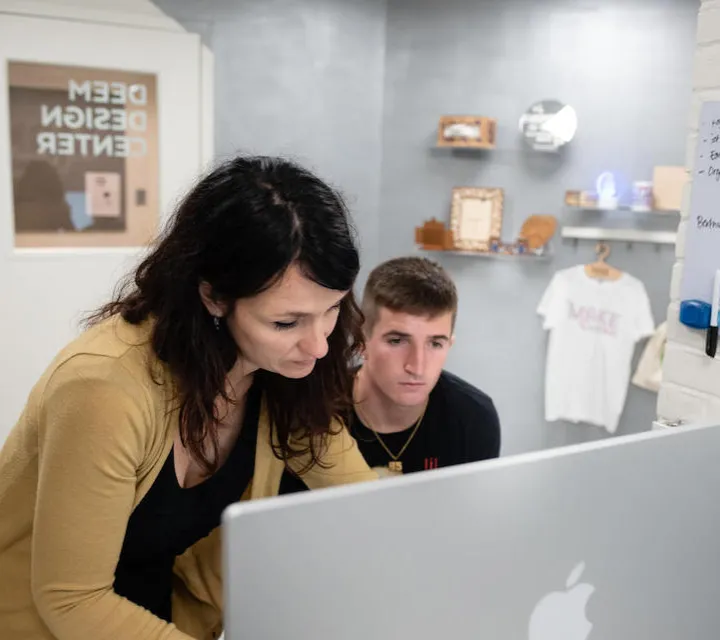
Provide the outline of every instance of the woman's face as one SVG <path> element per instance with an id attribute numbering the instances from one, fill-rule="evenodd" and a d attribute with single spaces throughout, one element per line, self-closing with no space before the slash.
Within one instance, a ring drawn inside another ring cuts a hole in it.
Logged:
<path id="1" fill-rule="evenodd" d="M 225 315 L 227 326 L 239 348 L 244 361 L 244 370 L 264 369 L 291 378 L 303 378 L 311 373 L 317 360 L 325 356 L 328 351 L 327 338 L 333 330 L 337 321 L 340 303 L 348 291 L 337 291 L 323 287 L 304 276 L 297 266 L 291 265 L 280 280 L 268 289 L 252 297 L 237 300 L 234 305 Z M 214 313 L 213 309 L 208 306 L 209 312 Z"/>

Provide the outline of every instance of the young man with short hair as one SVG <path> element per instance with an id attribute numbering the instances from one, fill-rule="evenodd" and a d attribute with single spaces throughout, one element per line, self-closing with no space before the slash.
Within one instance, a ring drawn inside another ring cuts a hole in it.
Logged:
<path id="1" fill-rule="evenodd" d="M 454 338 L 453 333 L 458 303 L 456 287 L 444 269 L 433 261 L 418 257 L 400 257 L 382 263 L 371 272 L 365 287 L 362 304 L 365 320 L 364 330 L 366 343 L 362 363 L 356 374 L 354 394 L 355 408 L 349 427 L 366 461 L 383 476 L 421 471 L 498 457 L 500 449 L 500 429 L 498 415 L 491 399 L 477 388 L 443 369 Z M 290 492 L 299 488 L 300 482 L 287 476 L 280 492 Z"/>

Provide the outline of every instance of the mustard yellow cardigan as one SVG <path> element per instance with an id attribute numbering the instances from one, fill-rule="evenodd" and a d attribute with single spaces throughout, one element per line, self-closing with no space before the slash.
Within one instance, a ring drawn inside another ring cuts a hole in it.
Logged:
<path id="1" fill-rule="evenodd" d="M 152 380 L 167 376 L 148 345 L 149 325 L 136 327 L 114 317 L 85 332 L 58 355 L 32 390 L 24 411 L 0 452 L 0 639 L 5 640 L 180 640 L 216 638 L 222 631 L 220 528 L 192 547 L 176 561 L 172 625 L 113 592 L 114 574 L 129 516 L 151 487 L 171 450 L 177 426 L 177 412 L 172 407 L 170 384 L 157 384 Z M 311 489 L 376 478 L 345 428 L 329 438 L 325 459 L 329 468 L 315 467 L 303 477 Z M 271 426 L 263 406 L 259 423 L 254 475 L 242 499 L 256 499 L 277 495 L 284 466 L 271 449 Z"/>

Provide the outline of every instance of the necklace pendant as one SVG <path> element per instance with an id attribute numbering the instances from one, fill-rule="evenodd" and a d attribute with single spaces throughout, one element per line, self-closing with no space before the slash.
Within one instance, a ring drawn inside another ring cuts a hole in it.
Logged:
<path id="1" fill-rule="evenodd" d="M 403 466 L 401 461 L 391 460 L 388 465 L 388 468 L 391 473 L 399 474 L 403 474 Z"/>

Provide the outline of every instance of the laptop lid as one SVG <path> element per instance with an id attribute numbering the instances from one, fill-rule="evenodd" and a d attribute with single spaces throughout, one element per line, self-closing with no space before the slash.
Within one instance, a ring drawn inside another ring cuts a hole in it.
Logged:
<path id="1" fill-rule="evenodd" d="M 714 426 L 653 432 L 410 475 L 406 477 L 233 505 L 225 511 L 223 535 L 227 640 L 291 639 L 296 640 L 466 639 L 539 640 L 666 640 L 715 638 L 720 632 L 720 499 L 715 495 L 720 484 L 720 428 Z"/>

